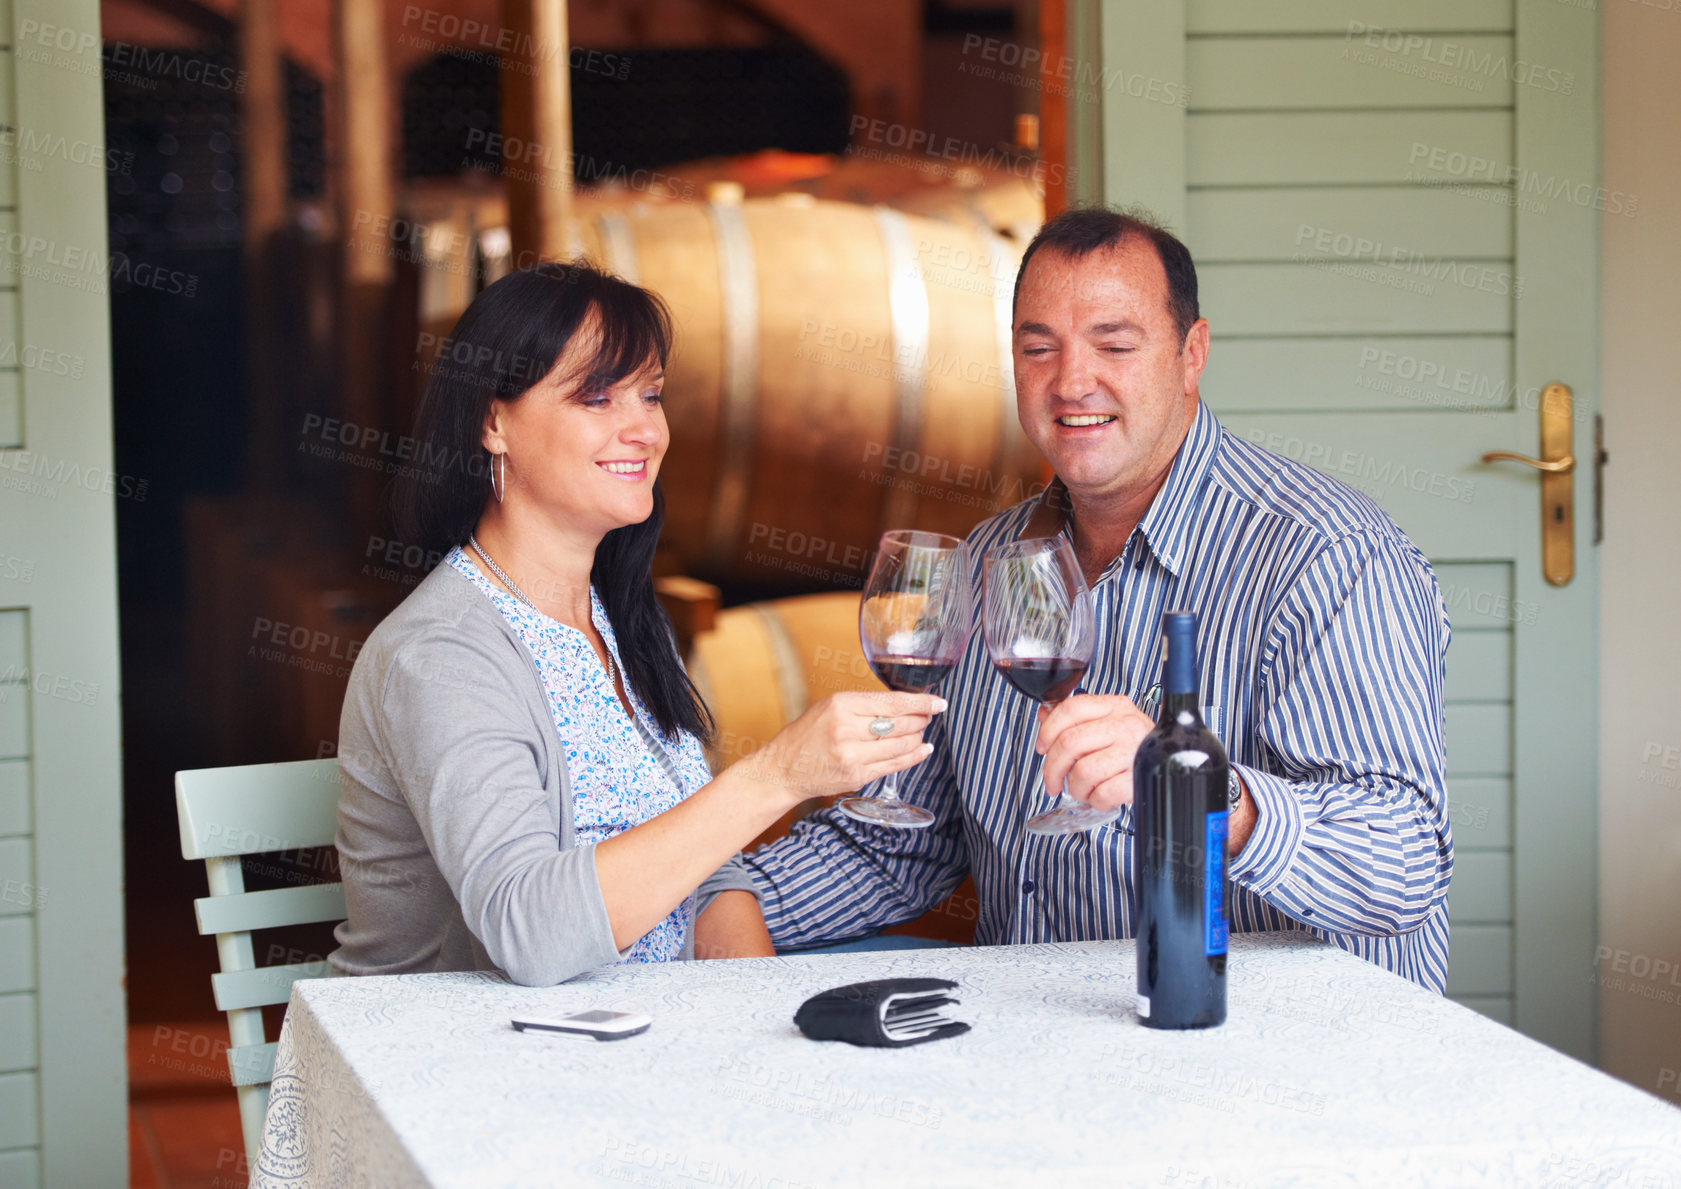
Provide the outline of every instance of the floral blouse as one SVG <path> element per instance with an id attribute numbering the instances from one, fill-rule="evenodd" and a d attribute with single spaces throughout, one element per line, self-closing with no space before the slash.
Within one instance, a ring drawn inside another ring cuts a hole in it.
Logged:
<path id="1" fill-rule="evenodd" d="M 581 632 L 530 607 L 487 579 L 459 546 L 447 556 L 447 563 L 472 580 L 499 610 L 531 652 L 544 687 L 565 755 L 572 797 L 575 835 L 580 845 L 598 843 L 673 808 L 711 778 L 699 741 L 687 731 L 665 737 L 627 677 L 623 681 L 637 720 L 629 720 L 591 644 Z M 622 960 L 638 963 L 680 959 L 692 921 L 695 897 L 691 894 L 667 917 L 632 945 Z M 595 589 L 591 588 L 591 617 L 622 675 L 624 670 L 610 622 Z"/>

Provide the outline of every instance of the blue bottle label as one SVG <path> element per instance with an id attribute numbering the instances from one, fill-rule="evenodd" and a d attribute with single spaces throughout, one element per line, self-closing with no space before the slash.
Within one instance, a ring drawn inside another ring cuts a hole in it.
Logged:
<path id="1" fill-rule="evenodd" d="M 1228 928 L 1225 913 L 1225 879 L 1227 855 L 1228 811 L 1224 810 L 1206 814 L 1205 839 L 1205 956 L 1223 955 L 1227 952 Z"/>

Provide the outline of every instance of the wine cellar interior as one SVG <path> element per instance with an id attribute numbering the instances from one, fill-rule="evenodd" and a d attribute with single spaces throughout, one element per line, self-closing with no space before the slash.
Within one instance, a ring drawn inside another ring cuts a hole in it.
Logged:
<path id="1" fill-rule="evenodd" d="M 1015 418 L 1008 331 L 1011 287 L 1022 246 L 1066 194 L 1061 100 L 1002 67 L 1061 16 L 1036 4 L 874 1 L 835 9 L 783 0 L 585 0 L 568 6 L 560 102 L 534 82 L 551 44 L 496 3 L 275 6 L 258 22 L 232 0 L 103 4 L 106 39 L 189 56 L 203 67 L 195 78 L 150 75 L 106 82 L 108 148 L 125 162 L 108 183 L 112 251 L 129 246 L 194 278 L 190 314 L 149 289 L 112 287 L 117 459 L 124 472 L 158 476 L 147 499 L 120 508 L 130 1020 L 208 1017 L 210 954 L 173 908 L 198 892 L 196 871 L 174 859 L 170 775 L 181 768 L 331 756 L 349 668 L 369 632 L 439 559 L 395 537 L 385 508 L 391 481 L 416 450 L 409 433 L 416 402 L 457 315 L 486 283 L 537 259 L 582 255 L 658 293 L 671 305 L 677 334 L 666 394 L 673 442 L 662 475 L 668 515 L 656 568 L 659 589 L 718 722 L 715 767 L 749 752 L 812 701 L 838 689 L 877 688 L 857 645 L 857 593 L 880 531 L 911 526 L 956 534 L 1037 490 L 1045 475 Z M 298 854 L 254 866 L 252 887 L 333 878 L 331 855 Z M 965 941 L 975 924 L 967 885 L 915 931 Z M 323 930 L 278 941 L 308 953 L 331 945 Z"/>
<path id="2" fill-rule="evenodd" d="M 644 516 L 653 394 L 628 383 L 589 411 L 525 405 L 510 416 L 507 508 L 471 441 L 451 460 L 416 422 L 430 390 L 540 372 L 520 269 L 579 260 L 652 291 L 670 314 L 659 523 L 636 554 L 717 728 L 703 746 L 712 772 L 743 765 L 657 830 L 606 843 L 608 925 L 632 932 L 619 902 L 738 847 L 751 852 L 762 904 L 682 902 L 637 956 L 771 954 L 767 961 L 547 971 L 559 997 L 652 974 L 684 999 L 643 1073 L 578 1100 L 660 1141 L 688 1110 L 662 1061 L 742 1001 L 754 1008 L 726 1030 L 799 1046 L 775 1002 L 823 969 L 974 977 L 975 1037 L 913 1056 L 1030 1057 L 1081 1094 L 1114 1027 L 1174 1022 L 1151 981 L 1146 876 L 1163 783 L 1133 735 L 1178 718 L 1152 673 L 1163 614 L 1195 612 L 1203 644 L 1197 702 L 1238 780 L 1203 769 L 1202 817 L 1225 821 L 1226 881 L 1201 880 L 1202 950 L 1269 951 L 1230 1017 L 1254 1060 L 1368 1122 L 1394 1086 L 1347 1053 L 1422 1051 L 1415 1028 L 1382 1042 L 1367 962 L 1270 978 L 1311 933 L 1376 961 L 1523 1073 L 1543 1045 L 1665 1103 L 1680 1104 L 1681 634 L 1670 628 L 1681 415 L 1664 346 L 1681 260 L 1681 146 L 1665 119 L 1681 102 L 1681 1 L 1377 0 L 1374 4 L 1008 0 L 9 0 L 0 68 L 0 674 L 0 1186 L 243 1187 L 293 978 L 289 1035 L 336 995 L 394 1010 L 408 980 L 319 981 L 357 888 L 357 794 L 385 795 L 354 769 L 373 715 L 340 716 L 354 667 L 379 681 L 398 609 L 445 560 L 435 526 L 400 529 L 442 470 L 491 510 L 477 537 L 552 614 L 583 623 L 577 527 Z M 915 1176 L 901 1157 L 937 1157 L 976 1182 L 1029 1172 L 1160 1171 L 1047 1098 L 1032 1144 L 985 1125 L 989 1080 L 935 1078 L 917 1096 L 968 1125 L 883 1136 L 861 1112 L 829 1151 L 814 1118 L 702 1095 L 713 1141 L 752 1155 L 731 1168 Z M 1021 620 L 1050 604 L 989 537 L 973 584 L 901 566 L 889 529 L 961 534 L 1039 495 L 1053 478 L 1021 419 L 1074 486 L 1068 527 L 1089 599 L 1044 631 Z M 1417 1070 L 1414 1161 L 1607 1153 L 1639 1116 L 1610 1106 L 1557 1114 L 1542 1152 L 1516 1076 L 1480 1108 L 1435 1095 L 1442 1067 Z M 450 706 L 372 747 L 391 769 L 440 777 L 473 845 L 491 845 L 506 797 L 473 716 L 510 690 L 461 694 L 460 669 L 378 694 L 382 719 L 443 690 Z M 478 1043 L 459 1081 L 405 1038 L 460 1033 L 388 1019 L 449 1126 L 414 1127 L 365 1094 L 395 1131 L 495 1157 L 505 1136 L 580 1147 L 522 1092 L 528 1127 L 482 1091 L 503 1050 Z M 576 814 L 702 786 L 700 755 L 621 747 L 599 697 L 570 767 Z M 877 688 L 931 680 L 952 703 L 903 799 L 837 791 L 833 764 L 899 746 L 900 706 L 832 695 Z M 1038 234 L 1099 235 L 1098 205 L 1161 222 L 1195 261 L 1159 243 L 1180 350 L 1171 368 L 1132 239 L 1101 260 L 1051 235 L 1010 323 L 1023 252 Z M 1163 1168 L 1199 1168 L 1202 1106 L 1135 1083 L 1107 1104 L 1148 1124 Z M 583 936 L 521 869 L 488 882 L 538 946 Z M 601 670 L 649 703 L 683 687 L 634 643 Z M 333 1100 L 317 1152 L 385 1155 Z M 978 1024 L 1046 1009 L 1068 1043 L 1031 1028 L 1002 1048 Z M 411 885 L 371 915 L 455 926 Z M 465 888 L 428 821 L 426 894 Z M 1196 404 L 1201 434 L 1167 466 L 1164 417 Z M 612 602 L 617 642 L 646 636 L 649 595 Z M 1333 1006 L 1309 1019 L 1272 1012 L 1296 978 Z M 1298 1120 L 1303 1158 L 1342 1156 L 1338 1130 Z M 455 326 L 477 298 L 506 279 L 489 334 Z M 596 744 L 638 773 L 591 782 Z M 464 725 L 444 765 L 402 763 Z M 549 691 L 563 739 L 576 721 L 563 677 Z M 794 1069 L 873 1055 L 810 1045 Z M 1266 1180 L 1252 1153 L 1200 1165 Z M 1262 1157 L 1296 1151 L 1265 1119 Z M 524 530 L 578 514 L 544 542 Z"/>

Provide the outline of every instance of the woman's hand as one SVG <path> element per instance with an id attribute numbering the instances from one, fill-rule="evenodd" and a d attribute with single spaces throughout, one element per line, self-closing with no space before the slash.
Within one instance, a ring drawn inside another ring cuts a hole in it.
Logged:
<path id="1" fill-rule="evenodd" d="M 790 806 L 809 798 L 853 791 L 878 778 L 912 767 L 930 755 L 933 745 L 922 742 L 922 733 L 934 715 L 946 710 L 946 701 L 928 694 L 846 692 L 834 694 L 812 705 L 764 746 L 741 761 L 736 768 L 755 782 L 781 791 Z M 879 736 L 871 731 L 871 723 L 881 718 L 892 720 L 891 730 Z"/>
<path id="2" fill-rule="evenodd" d="M 736 763 L 672 809 L 597 844 L 594 861 L 616 948 L 622 950 L 646 933 L 722 864 L 787 811 L 806 799 L 854 790 L 874 779 L 914 766 L 932 752 L 920 737 L 933 716 L 946 710 L 946 703 L 933 695 L 849 692 L 833 695 L 811 706 L 760 749 Z M 715 955 L 762 952 L 769 939 L 752 895 L 723 893 L 708 909 L 705 928 L 697 928 L 696 943 Z M 879 737 L 869 729 L 877 718 L 891 719 L 891 729 Z"/>

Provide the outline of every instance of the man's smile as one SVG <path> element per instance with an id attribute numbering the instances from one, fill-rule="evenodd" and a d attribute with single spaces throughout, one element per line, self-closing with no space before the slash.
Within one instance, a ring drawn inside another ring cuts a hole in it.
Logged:
<path id="1" fill-rule="evenodd" d="M 1116 421 L 1116 416 L 1108 414 L 1070 414 L 1057 417 L 1057 423 L 1064 428 L 1083 428 L 1104 426 Z"/>

